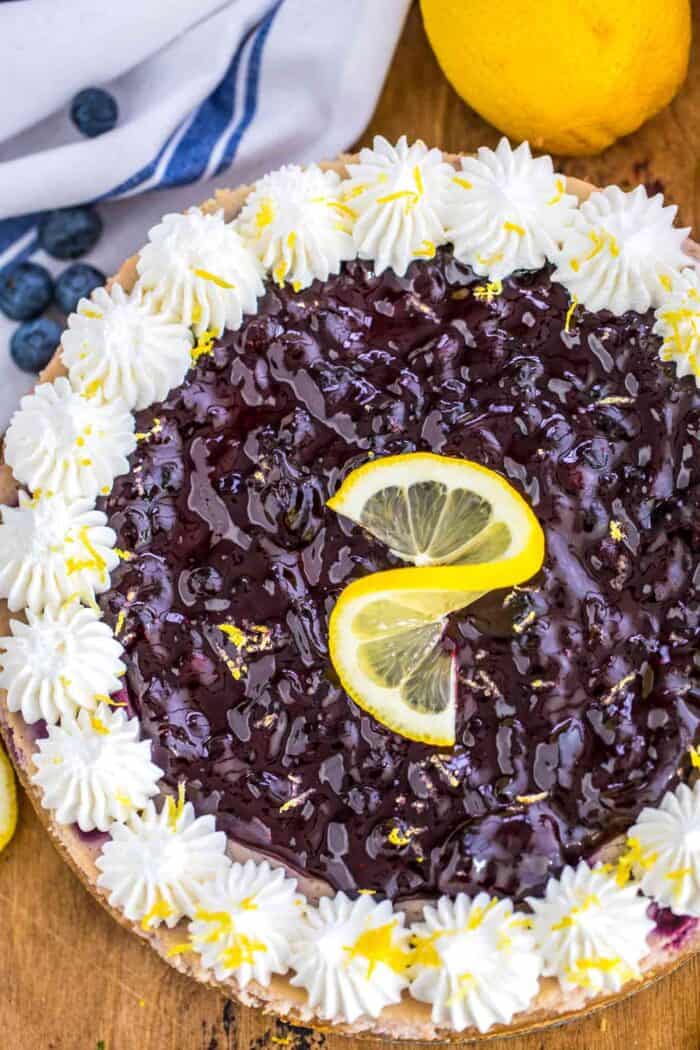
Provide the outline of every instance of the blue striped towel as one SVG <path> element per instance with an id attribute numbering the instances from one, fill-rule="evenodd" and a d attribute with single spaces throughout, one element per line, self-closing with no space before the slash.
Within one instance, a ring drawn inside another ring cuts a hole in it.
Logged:
<path id="1" fill-rule="evenodd" d="M 166 0 L 120 0 L 111 6 L 88 0 L 27 0 L 20 4 L 0 4 L 0 99 L 0 268 L 32 256 L 55 272 L 62 268 L 38 249 L 35 226 L 47 209 L 96 201 L 105 222 L 105 235 L 89 259 L 108 274 L 145 239 L 145 231 L 165 213 L 209 197 L 216 187 L 246 182 L 286 161 L 306 162 L 335 155 L 361 136 L 376 103 L 410 0 Z M 82 138 L 69 121 L 70 100 L 82 87 L 104 85 L 117 97 L 121 115 L 116 129 L 95 139 Z M 31 378 L 16 370 L 5 350 L 12 325 L 0 319 L 0 428 L 4 426 L 20 394 L 31 385 Z"/>

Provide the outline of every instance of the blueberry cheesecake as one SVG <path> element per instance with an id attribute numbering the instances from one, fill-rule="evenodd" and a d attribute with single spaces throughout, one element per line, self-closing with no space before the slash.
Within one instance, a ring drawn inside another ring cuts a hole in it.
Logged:
<path id="1" fill-rule="evenodd" d="M 284 168 L 183 214 L 166 216 L 111 283 L 79 301 L 40 385 L 22 401 L 5 435 L 0 550 L 2 732 L 23 781 L 57 845 L 98 899 L 181 971 L 294 1021 L 401 1038 L 437 1039 L 540 1027 L 626 995 L 687 957 L 700 943 L 700 465 L 700 286 L 691 243 L 660 196 L 568 180 L 524 144 L 454 158 L 417 142 L 376 140 L 372 148 L 329 165 Z"/>

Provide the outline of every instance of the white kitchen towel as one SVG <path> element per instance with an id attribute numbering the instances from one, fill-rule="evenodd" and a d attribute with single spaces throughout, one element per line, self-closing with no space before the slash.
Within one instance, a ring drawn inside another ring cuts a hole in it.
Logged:
<path id="1" fill-rule="evenodd" d="M 286 161 L 304 162 L 332 157 L 359 138 L 372 113 L 411 0 L 121 0 L 113 5 L 85 0 L 24 0 L 0 5 L 0 269 L 24 258 L 36 259 L 56 274 L 66 265 L 50 259 L 37 247 L 36 223 L 48 209 L 96 201 L 106 227 L 102 239 L 87 259 L 109 274 L 144 241 L 147 229 L 166 213 L 207 198 L 217 186 L 246 182 Z M 82 137 L 69 120 L 70 100 L 80 89 L 91 86 L 104 86 L 117 98 L 120 114 L 116 129 L 92 140 Z M 0 319 L 0 428 L 4 428 L 20 394 L 32 385 L 32 377 L 20 372 L 9 358 L 8 343 L 14 324 Z"/>

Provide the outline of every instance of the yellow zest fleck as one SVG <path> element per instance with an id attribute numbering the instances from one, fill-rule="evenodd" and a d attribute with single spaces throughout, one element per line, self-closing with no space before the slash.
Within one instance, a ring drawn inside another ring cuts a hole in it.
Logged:
<path id="1" fill-rule="evenodd" d="M 166 955 L 167 959 L 187 953 L 192 952 L 194 949 L 191 943 L 187 942 L 181 942 L 181 943 L 174 945 L 167 951 Z"/>
<path id="2" fill-rule="evenodd" d="M 102 702 L 111 707 L 118 708 L 123 708 L 127 707 L 126 701 L 119 701 L 105 694 L 98 693 L 93 696 L 98 702 Z"/>
<path id="3" fill-rule="evenodd" d="M 241 900 L 240 905 L 241 908 L 246 911 L 253 911 L 258 910 L 258 905 L 256 901 L 254 896 L 249 896 Z"/>
<path id="4" fill-rule="evenodd" d="M 357 218 L 357 211 L 340 201 L 331 200 L 326 202 L 327 206 L 331 208 L 349 219 L 353 220 Z"/>
<path id="5" fill-rule="evenodd" d="M 289 269 L 289 264 L 282 258 L 275 266 L 273 270 L 273 277 L 276 283 L 281 287 Z"/>
<path id="6" fill-rule="evenodd" d="M 659 275 L 659 281 L 666 292 L 672 292 L 672 280 L 670 276 L 666 274 L 661 274 L 663 275 Z"/>
<path id="7" fill-rule="evenodd" d="M 498 903 L 498 899 L 493 897 L 485 907 L 476 906 L 472 908 L 469 919 L 465 927 L 468 932 L 479 928 L 486 917 Z"/>
<path id="8" fill-rule="evenodd" d="M 360 957 L 367 961 L 368 965 L 366 977 L 370 978 L 378 964 L 382 964 L 399 973 L 406 969 L 410 958 L 409 952 L 401 945 L 394 943 L 394 931 L 397 924 L 397 919 L 389 923 L 365 930 L 357 939 L 353 945 L 343 948 L 348 954 L 349 960 Z"/>
<path id="9" fill-rule="evenodd" d="M 357 890 L 358 895 L 363 895 L 372 896 L 376 894 L 377 890 L 371 889 L 362 888 Z"/>
<path id="10" fill-rule="evenodd" d="M 580 905 L 574 906 L 567 915 L 563 917 L 560 921 L 552 925 L 552 932 L 559 931 L 574 926 L 577 918 L 592 907 L 601 905 L 599 898 L 596 894 L 592 893 L 586 896 Z"/>
<path id="11" fill-rule="evenodd" d="M 260 203 L 255 216 L 255 224 L 256 232 L 260 233 L 274 221 L 275 213 L 273 201 L 269 198 L 265 198 Z"/>
<path id="12" fill-rule="evenodd" d="M 700 769 L 700 750 L 696 747 L 691 745 L 688 749 L 689 754 L 692 767 L 696 769 Z"/>
<path id="13" fill-rule="evenodd" d="M 236 663 L 223 648 L 219 646 L 214 647 L 232 676 L 236 681 L 240 680 L 244 667 Z"/>
<path id="14" fill-rule="evenodd" d="M 79 435 L 76 439 L 75 442 L 76 446 L 81 447 L 85 445 L 85 438 Z"/>
<path id="15" fill-rule="evenodd" d="M 561 201 L 565 192 L 565 181 L 561 178 L 557 178 L 556 183 L 555 181 L 556 192 L 552 198 L 547 202 L 547 205 L 551 206 L 555 205 Z"/>
<path id="16" fill-rule="evenodd" d="M 478 262 L 482 265 L 487 267 L 503 259 L 503 252 L 497 251 L 488 256 L 484 256 L 478 253 L 476 257 Z"/>
<path id="17" fill-rule="evenodd" d="M 81 311 L 82 316 L 89 318 L 96 319 L 102 319 L 103 314 L 99 311 L 92 308 L 88 308 Z"/>
<path id="18" fill-rule="evenodd" d="M 191 319 L 193 324 L 197 324 L 201 321 L 202 315 L 202 307 L 200 303 L 195 299 L 192 309 L 191 314 Z"/>
<path id="19" fill-rule="evenodd" d="M 524 227 L 518 224 L 506 220 L 503 224 L 503 229 L 507 232 L 511 232 L 515 233 L 520 236 L 524 236 L 526 232 Z"/>
<path id="20" fill-rule="evenodd" d="M 684 867 L 670 871 L 665 876 L 666 879 L 670 881 L 681 881 L 692 874 L 692 868 L 688 867 Z"/>
<path id="21" fill-rule="evenodd" d="M 424 191 L 424 187 L 420 168 L 417 164 L 413 170 L 413 176 L 416 186 L 417 194 L 422 195 Z"/>
<path id="22" fill-rule="evenodd" d="M 292 281 L 292 288 L 295 293 L 297 293 L 301 290 L 302 284 L 303 283 L 299 280 L 296 280 Z"/>
<path id="23" fill-rule="evenodd" d="M 345 201 L 354 199 L 366 192 L 369 187 L 367 183 L 361 183 L 356 185 L 353 189 L 344 192 L 341 198 Z"/>
<path id="24" fill-rule="evenodd" d="M 118 557 L 122 560 L 127 562 L 132 560 L 136 556 L 133 552 L 116 547 L 115 546 L 114 550 Z"/>
<path id="25" fill-rule="evenodd" d="M 436 252 L 436 246 L 434 242 L 424 239 L 416 250 L 414 250 L 412 254 L 417 257 L 433 258 Z"/>
<path id="26" fill-rule="evenodd" d="M 66 569 L 69 574 L 86 569 L 93 570 L 97 572 L 103 581 L 107 579 L 106 561 L 99 553 L 91 542 L 87 526 L 82 526 L 78 532 L 79 541 L 87 551 L 90 557 L 81 559 L 70 557 L 66 559 Z"/>
<path id="27" fill-rule="evenodd" d="M 120 608 L 115 625 L 114 631 L 115 637 L 119 635 L 123 629 L 124 623 L 126 619 L 126 611 Z"/>
<path id="28" fill-rule="evenodd" d="M 195 276 L 210 282 L 223 289 L 228 290 L 232 290 L 236 287 L 234 284 L 227 281 L 223 278 L 206 270 L 199 268 L 195 268 L 194 271 Z"/>
<path id="29" fill-rule="evenodd" d="M 199 908 L 195 912 L 195 919 L 213 925 L 214 929 L 204 938 L 204 943 L 210 944 L 222 939 L 232 933 L 234 928 L 233 917 L 227 912 L 212 912 Z"/>
<path id="30" fill-rule="evenodd" d="M 166 798 L 167 816 L 167 823 L 170 829 L 175 831 L 183 814 L 185 805 L 185 785 L 184 781 L 179 781 L 178 786 L 178 794 L 177 803 L 169 794 Z"/>
<path id="31" fill-rule="evenodd" d="M 90 722 L 95 732 L 101 735 L 109 735 L 109 730 L 102 720 L 97 715 L 90 715 Z"/>
<path id="32" fill-rule="evenodd" d="M 291 798 L 284 803 L 282 805 L 279 810 L 280 815 L 297 807 L 305 802 L 314 789 L 310 788 L 298 795 Z"/>
<path id="33" fill-rule="evenodd" d="M 530 610 L 525 617 L 520 620 L 513 623 L 513 629 L 516 634 L 522 634 L 536 619 L 536 611 Z"/>
<path id="34" fill-rule="evenodd" d="M 485 284 L 476 286 L 473 290 L 473 296 L 478 301 L 491 303 L 495 297 L 501 293 L 503 289 L 502 281 L 500 279 Z"/>
<path id="35" fill-rule="evenodd" d="M 414 836 L 420 832 L 420 828 L 407 828 L 404 832 L 398 827 L 393 827 L 388 835 L 388 842 L 392 845 L 400 847 L 410 844 Z"/>
<path id="36" fill-rule="evenodd" d="M 458 176 L 453 176 L 453 182 L 462 188 L 466 190 L 470 190 L 473 188 L 473 184 L 465 178 Z"/>
<path id="37" fill-rule="evenodd" d="M 579 301 L 577 296 L 573 294 L 571 303 L 567 311 L 565 318 L 564 332 L 568 334 L 570 331 L 574 313 L 578 305 Z"/>
<path id="38" fill-rule="evenodd" d="M 149 431 L 145 432 L 138 432 L 134 434 L 136 441 L 142 441 L 147 440 L 158 434 L 162 431 L 162 421 L 160 417 L 154 417 L 153 424 Z"/>
<path id="39" fill-rule="evenodd" d="M 623 887 L 629 882 L 635 867 L 647 870 L 653 866 L 657 859 L 657 853 L 645 854 L 639 840 L 633 837 L 628 837 L 625 852 L 620 856 L 615 869 L 615 877 L 618 885 Z"/>
<path id="40" fill-rule="evenodd" d="M 589 232 L 588 236 L 592 244 L 591 250 L 580 260 L 571 258 L 570 263 L 571 269 L 575 272 L 579 272 L 581 262 L 588 262 L 597 256 L 607 247 L 614 259 L 619 255 L 619 246 L 615 237 L 606 231 L 600 232 L 593 230 Z"/>
<path id="41" fill-rule="evenodd" d="M 115 801 L 119 803 L 128 808 L 132 806 L 132 801 L 130 797 L 123 793 L 117 792 L 114 796 Z"/>
<path id="42" fill-rule="evenodd" d="M 516 795 L 516 802 L 517 802 L 523 805 L 531 805 L 542 801 L 548 797 L 548 792 L 546 791 L 537 793 L 520 795 Z"/>
<path id="43" fill-rule="evenodd" d="M 609 533 L 611 538 L 616 542 L 621 542 L 626 538 L 626 534 L 620 522 L 616 520 L 611 520 L 609 526 Z"/>
<path id="44" fill-rule="evenodd" d="M 234 943 L 221 952 L 220 960 L 225 967 L 235 970 L 245 964 L 254 964 L 254 953 L 267 953 L 267 946 L 261 941 L 253 939 L 242 933 L 238 933 L 235 937 Z"/>
<path id="45" fill-rule="evenodd" d="M 191 351 L 191 359 L 194 364 L 203 356 L 209 355 L 213 353 L 213 344 L 218 335 L 212 330 L 205 330 L 199 337 L 197 342 Z"/>
<path id="46" fill-rule="evenodd" d="M 293 230 L 288 233 L 287 239 L 287 245 L 291 251 L 294 247 L 296 242 L 297 236 L 297 232 Z"/>
<path id="47" fill-rule="evenodd" d="M 234 624 L 225 623 L 218 625 L 219 629 L 226 637 L 230 639 L 237 648 L 241 648 L 244 644 L 246 640 L 245 632 Z"/>
<path id="48" fill-rule="evenodd" d="M 584 957 L 576 962 L 575 966 L 570 968 L 566 972 L 566 976 L 569 981 L 585 989 L 594 987 L 594 983 L 589 975 L 591 971 L 597 970 L 601 972 L 612 972 L 618 969 L 621 980 L 626 981 L 638 977 L 638 972 L 631 968 L 619 957 L 609 958 L 593 957 Z"/>
<path id="49" fill-rule="evenodd" d="M 72 685 L 72 680 L 68 678 L 64 675 L 59 675 L 59 681 L 63 688 L 68 688 Z"/>
<path id="50" fill-rule="evenodd" d="M 456 979 L 457 983 L 457 987 L 453 995 L 449 997 L 447 1001 L 448 1005 L 454 1005 L 464 999 L 473 985 L 475 980 L 473 974 L 467 971 L 460 975 Z"/>
<path id="51" fill-rule="evenodd" d="M 143 930 L 149 930 L 156 920 L 166 919 L 173 914 L 173 908 L 167 901 L 162 898 L 158 898 L 152 907 L 143 917 L 140 924 Z"/>
<path id="52" fill-rule="evenodd" d="M 428 935 L 415 935 L 412 943 L 411 964 L 415 966 L 432 967 L 437 968 L 441 966 L 442 961 L 435 945 L 437 940 L 444 935 L 446 931 L 436 931 Z"/>
<path id="53" fill-rule="evenodd" d="M 81 395 L 86 399 L 90 399 L 96 396 L 102 386 L 102 379 L 96 378 L 86 385 L 81 392 Z"/>

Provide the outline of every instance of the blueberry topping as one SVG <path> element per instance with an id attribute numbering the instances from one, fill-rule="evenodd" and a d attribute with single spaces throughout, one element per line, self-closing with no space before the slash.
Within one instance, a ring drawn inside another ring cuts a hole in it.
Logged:
<path id="1" fill-rule="evenodd" d="M 49 212 L 39 224 L 39 238 L 41 246 L 49 255 L 59 259 L 74 259 L 88 252 L 95 246 L 102 232 L 102 222 L 96 210 L 90 206 L 77 206 Z"/>
<path id="2" fill-rule="evenodd" d="M 76 311 L 80 299 L 89 297 L 94 289 L 104 284 L 106 277 L 100 270 L 86 263 L 76 263 L 66 268 L 57 278 L 55 288 L 55 299 L 60 309 L 67 315 Z"/>
<path id="3" fill-rule="evenodd" d="M 30 262 L 22 262 L 4 269 L 0 274 L 0 310 L 9 318 L 19 321 L 28 321 L 38 316 L 48 307 L 53 295 L 53 282 L 50 274 L 43 266 Z"/>
<path id="4" fill-rule="evenodd" d="M 111 94 L 104 89 L 91 87 L 79 92 L 72 101 L 70 113 L 72 121 L 80 132 L 86 137 L 93 138 L 101 135 L 113 129 L 117 123 L 118 115 L 118 109 L 117 102 Z"/>
<path id="5" fill-rule="evenodd" d="M 521 899 L 631 825 L 643 805 L 655 806 L 689 769 L 688 746 L 697 743 L 700 717 L 700 394 L 691 375 L 679 381 L 660 357 L 653 312 L 620 316 L 577 309 L 570 332 L 564 332 L 571 299 L 549 269 L 512 274 L 491 303 L 473 293 L 484 281 L 442 247 L 432 260 L 415 261 L 403 278 L 358 260 L 300 293 L 271 285 L 237 332 L 226 332 L 164 401 L 137 414 L 136 429 L 143 434 L 124 473 L 100 504 L 129 559 L 121 561 L 100 601 L 108 623 L 120 625 L 130 697 L 168 785 L 187 780 L 189 797 L 199 812 L 215 813 L 220 830 L 348 893 L 368 888 L 391 898 L 486 892 Z M 345 475 L 371 457 L 418 451 L 465 457 L 502 473 L 530 503 L 547 536 L 547 554 L 541 572 L 519 589 L 492 593 L 450 617 L 442 644 L 455 655 L 458 681 L 457 740 L 451 749 L 433 749 L 390 732 L 353 704 L 340 687 L 327 655 L 328 616 L 343 587 L 358 576 L 402 565 L 385 546 L 326 506 Z M 234 625 L 244 638 L 234 642 L 221 626 Z"/>
<path id="6" fill-rule="evenodd" d="M 57 322 L 47 318 L 40 318 L 22 324 L 15 330 L 10 342 L 10 353 L 16 365 L 25 372 L 38 373 L 47 365 L 59 344 L 61 336 L 61 328 Z"/>

